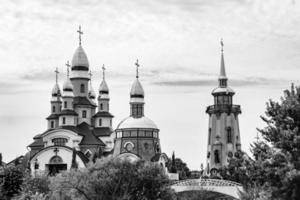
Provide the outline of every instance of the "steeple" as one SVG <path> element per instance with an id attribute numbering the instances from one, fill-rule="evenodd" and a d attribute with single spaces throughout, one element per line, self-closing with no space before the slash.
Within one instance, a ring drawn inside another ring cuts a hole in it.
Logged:
<path id="1" fill-rule="evenodd" d="M 220 68 L 219 83 L 219 87 L 227 87 L 227 78 L 225 69 L 224 54 L 224 45 L 223 40 L 222 38 L 220 42 L 221 46 L 221 63 Z"/>
<path id="2" fill-rule="evenodd" d="M 60 101 L 61 93 L 58 83 L 58 76 L 59 72 L 57 67 L 55 71 L 54 70 L 55 74 L 55 79 L 56 77 L 55 85 L 53 86 L 52 93 L 52 97 L 51 101 Z"/>
<path id="3" fill-rule="evenodd" d="M 136 66 L 136 79 L 133 84 L 131 88 L 130 95 L 131 114 L 130 115 L 135 118 L 139 118 L 144 116 L 144 91 L 142 86 L 139 80 L 139 68 L 140 66 L 138 60 L 137 60 L 135 64 Z"/>
<path id="4" fill-rule="evenodd" d="M 89 72 L 90 80 L 89 94 L 89 98 L 93 101 L 95 100 L 96 95 L 94 90 L 92 86 L 92 72 L 91 71 Z"/>
<path id="5" fill-rule="evenodd" d="M 99 87 L 99 95 L 102 95 L 102 98 L 104 94 L 107 94 L 108 99 L 109 97 L 108 98 L 109 91 L 105 78 L 105 71 L 106 69 L 104 64 L 103 63 L 102 70 L 102 81 Z"/>

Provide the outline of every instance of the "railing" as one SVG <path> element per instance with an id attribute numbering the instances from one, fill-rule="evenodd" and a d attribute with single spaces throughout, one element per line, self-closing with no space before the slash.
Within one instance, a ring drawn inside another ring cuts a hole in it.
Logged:
<path id="1" fill-rule="evenodd" d="M 208 113 L 225 112 L 234 112 L 241 113 L 241 110 L 240 105 L 231 105 L 223 104 L 220 104 L 216 105 L 212 105 L 207 107 L 206 112 Z"/>
<path id="2" fill-rule="evenodd" d="M 209 186 L 216 186 L 220 187 L 224 186 L 237 187 L 242 187 L 242 185 L 236 182 L 226 180 L 212 179 L 187 179 L 189 180 L 177 181 L 176 181 L 170 184 L 170 186 L 202 186 L 200 187 Z"/>

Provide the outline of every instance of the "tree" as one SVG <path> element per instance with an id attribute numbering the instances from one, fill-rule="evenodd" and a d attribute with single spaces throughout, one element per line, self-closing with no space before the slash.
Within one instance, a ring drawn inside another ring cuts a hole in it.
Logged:
<path id="1" fill-rule="evenodd" d="M 76 150 L 77 149 L 73 148 L 72 155 L 71 168 L 73 169 L 77 169 L 78 167 L 78 165 L 76 161 L 76 153 L 77 155 Z"/>
<path id="2" fill-rule="evenodd" d="M 2 159 L 2 153 L 0 153 L 0 166 L 2 166 L 3 160 L 2 162 L 3 157 Z"/>
<path id="3" fill-rule="evenodd" d="M 172 157 L 170 171 L 170 173 L 176 173 L 177 172 L 176 165 L 175 157 L 175 153 L 173 151 Z"/>
<path id="4" fill-rule="evenodd" d="M 96 164 L 86 169 L 74 171 L 73 170 L 59 174 L 55 177 L 51 178 L 51 183 L 50 185 L 52 198 L 56 197 L 57 199 L 61 199 L 67 197 L 71 199 L 104 200 L 108 199 L 117 200 L 126 199 L 135 200 L 146 199 L 144 200 L 157 199 L 174 199 L 174 192 L 167 187 L 168 179 L 163 170 L 159 165 L 142 161 L 131 162 L 127 161 L 123 161 L 116 159 L 98 159 Z"/>
<path id="5" fill-rule="evenodd" d="M 168 171 L 172 172 L 170 171 L 174 170 L 171 168 L 174 168 L 174 161 L 172 160 L 175 160 L 175 167 L 176 171 L 179 175 L 179 179 L 182 180 L 184 180 L 190 178 L 191 174 L 190 169 L 188 168 L 186 163 L 184 162 L 179 158 L 175 158 L 175 153 L 174 155 L 174 159 L 172 155 L 172 159 L 168 159 L 169 160 L 166 164 Z M 169 161 L 171 160 L 171 162 Z"/>

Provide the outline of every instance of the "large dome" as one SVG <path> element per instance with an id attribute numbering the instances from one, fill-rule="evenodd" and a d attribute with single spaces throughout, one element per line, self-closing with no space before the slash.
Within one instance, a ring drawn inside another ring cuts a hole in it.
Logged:
<path id="1" fill-rule="evenodd" d="M 72 68 L 75 67 L 84 67 L 88 69 L 89 68 L 89 64 L 87 56 L 85 52 L 82 47 L 83 46 L 79 46 L 76 50 L 73 56 L 72 61 Z"/>
<path id="2" fill-rule="evenodd" d="M 154 129 L 158 129 L 158 128 L 152 120 L 146 117 L 135 118 L 131 117 L 128 117 L 121 121 L 117 127 L 117 129 L 124 129 L 139 128 Z"/>
<path id="3" fill-rule="evenodd" d="M 144 91 L 142 86 L 139 80 L 137 79 L 136 79 L 132 86 L 130 93 L 131 96 L 135 96 L 136 95 L 144 97 Z"/>

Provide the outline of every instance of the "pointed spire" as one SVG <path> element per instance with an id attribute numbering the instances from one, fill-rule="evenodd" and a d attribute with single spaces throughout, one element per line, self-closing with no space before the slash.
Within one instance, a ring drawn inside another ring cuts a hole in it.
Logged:
<path id="1" fill-rule="evenodd" d="M 79 35 L 79 46 L 81 46 L 81 36 L 83 33 L 81 29 L 81 26 L 79 24 L 79 29 L 77 31 Z"/>
<path id="2" fill-rule="evenodd" d="M 221 46 L 221 63 L 220 72 L 219 79 L 227 79 L 226 74 L 225 68 L 224 55 L 224 48 L 223 50 L 224 46 L 223 40 L 222 38 L 220 42 Z"/>
<path id="3" fill-rule="evenodd" d="M 106 69 L 104 64 L 103 63 L 102 70 L 102 77 L 104 81 L 105 79 L 105 71 Z"/>
<path id="4" fill-rule="evenodd" d="M 139 64 L 139 60 L 137 59 L 135 64 L 136 66 L 136 78 L 139 78 L 139 69 L 140 65 Z"/>

